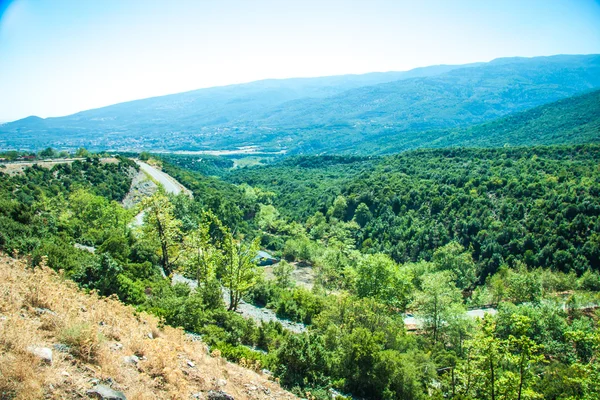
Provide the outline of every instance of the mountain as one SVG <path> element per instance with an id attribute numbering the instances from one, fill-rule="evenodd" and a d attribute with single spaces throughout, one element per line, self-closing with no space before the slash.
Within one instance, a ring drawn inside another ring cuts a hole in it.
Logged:
<path id="1" fill-rule="evenodd" d="M 488 147 L 538 145 L 576 144 L 600 142 L 600 90 L 578 96 L 572 97 L 516 114 L 488 123 L 460 130 L 436 140 L 432 143 L 435 147 L 461 146 L 468 147 Z"/>
<path id="2" fill-rule="evenodd" d="M 479 63 L 460 66 L 436 66 L 409 71 L 315 78 L 260 81 L 246 84 L 213 88 L 129 102 L 82 112 L 66 117 L 41 119 L 32 117 L 0 126 L 0 147 L 37 148 L 52 145 L 59 147 L 84 146 L 95 149 L 210 150 L 233 149 L 244 146 L 255 146 L 263 150 L 284 150 L 290 153 L 331 152 L 350 151 L 357 146 L 370 153 L 369 145 L 383 141 L 388 137 L 409 141 L 417 139 L 422 132 L 440 129 L 450 129 L 477 124 L 562 99 L 600 87 L 600 55 L 562 55 L 549 57 L 498 59 L 488 63 Z"/>
<path id="3" fill-rule="evenodd" d="M 482 124 L 467 127 L 448 130 L 435 130 L 424 132 L 414 136 L 408 136 L 403 133 L 388 136 L 364 145 L 379 153 L 394 153 L 409 149 L 427 147 L 432 148 L 455 147 L 492 147 L 515 146 L 550 145 L 596 143 L 600 142 L 600 89 L 585 94 L 568 98 L 520 112 Z"/>

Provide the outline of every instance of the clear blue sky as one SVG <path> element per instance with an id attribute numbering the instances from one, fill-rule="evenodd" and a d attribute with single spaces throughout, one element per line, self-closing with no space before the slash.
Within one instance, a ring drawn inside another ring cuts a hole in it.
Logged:
<path id="1" fill-rule="evenodd" d="M 600 2 L 596 0 L 363 0 L 169 0 L 0 0 L 0 121 L 9 121 L 30 115 L 57 116 L 129 100 L 213 86 L 270 78 L 317 76 L 409 69 L 419 66 L 487 61 L 497 57 L 600 53 Z"/>

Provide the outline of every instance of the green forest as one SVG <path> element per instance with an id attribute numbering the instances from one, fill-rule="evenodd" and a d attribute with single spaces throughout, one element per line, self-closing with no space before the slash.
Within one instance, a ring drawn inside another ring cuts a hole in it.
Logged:
<path id="1" fill-rule="evenodd" d="M 201 336 L 204 342 L 230 360 L 271 371 L 284 387 L 304 398 L 425 399 L 591 399 L 600 397 L 600 336 L 597 307 L 600 302 L 600 146 L 592 145 L 481 149 L 423 149 L 383 157 L 339 156 L 288 157 L 270 165 L 233 169 L 228 159 L 169 155 L 142 155 L 191 190 L 194 198 L 157 191 L 130 210 L 121 205 L 139 168 L 131 159 L 118 155 L 113 163 L 85 151 L 80 159 L 48 168 L 34 165 L 17 174 L 0 171 L 0 251 L 27 259 L 31 266 L 48 265 L 86 289 L 117 297 L 138 310 L 157 314 L 163 322 Z M 259 323 L 235 312 L 241 301 L 273 310 L 279 318 L 304 324 L 304 332 L 292 332 L 279 322 Z M 266 250 L 279 259 L 269 275 L 255 263 L 258 249 Z M 294 270 L 310 270 L 314 279 L 309 287 L 295 280 Z M 197 289 L 169 280 L 175 273 L 197 281 Z M 482 318 L 473 317 L 473 310 L 492 310 Z M 141 225 L 133 218 L 143 210 Z"/>

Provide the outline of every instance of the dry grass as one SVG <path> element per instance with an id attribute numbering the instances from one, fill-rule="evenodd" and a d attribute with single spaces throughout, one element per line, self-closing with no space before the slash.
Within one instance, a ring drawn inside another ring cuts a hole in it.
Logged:
<path id="1" fill-rule="evenodd" d="M 158 320 L 151 315 L 134 313 L 132 308 L 124 305 L 116 299 L 84 294 L 71 282 L 45 267 L 31 272 L 22 262 L 0 255 L 0 399 L 56 399 L 87 398 L 86 391 L 92 387 L 94 378 L 125 393 L 128 399 L 191 399 L 193 394 L 201 392 L 200 398 L 206 398 L 206 392 L 213 389 L 223 390 L 237 399 L 290 399 L 295 398 L 265 376 L 221 359 L 218 353 L 207 355 L 205 344 L 189 339 L 181 330 L 168 327 L 159 327 Z M 53 364 L 45 363 L 27 350 L 32 346 L 53 348 Z M 138 363 L 124 363 L 124 357 L 134 355 L 140 358 Z"/>

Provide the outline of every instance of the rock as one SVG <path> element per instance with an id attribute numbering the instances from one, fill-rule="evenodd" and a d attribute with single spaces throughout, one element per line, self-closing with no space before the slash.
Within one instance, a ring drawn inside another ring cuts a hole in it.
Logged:
<path id="1" fill-rule="evenodd" d="M 62 343 L 58 343 L 53 345 L 54 350 L 64 353 L 70 353 L 68 352 L 72 349 L 69 346 Z"/>
<path id="2" fill-rule="evenodd" d="M 114 351 L 118 351 L 122 350 L 123 346 L 123 344 L 119 342 L 115 342 L 117 343 L 112 344 L 110 348 Z"/>
<path id="3" fill-rule="evenodd" d="M 137 365 L 140 360 L 136 355 L 130 355 L 132 356 L 127 356 L 123 357 L 123 361 L 126 365 L 127 364 Z"/>
<path id="4" fill-rule="evenodd" d="M 56 316 L 57 314 L 49 309 L 45 308 L 34 308 L 35 313 L 39 316 L 46 314 Z"/>
<path id="5" fill-rule="evenodd" d="M 147 335 L 148 338 L 150 339 L 154 339 L 153 333 L 151 332 L 150 331 Z"/>
<path id="6" fill-rule="evenodd" d="M 227 385 L 227 381 L 224 379 L 218 379 L 217 382 L 217 386 L 222 387 Z"/>
<path id="7" fill-rule="evenodd" d="M 218 391 L 216 391 L 212 390 L 208 392 L 208 399 L 211 400 L 234 400 L 234 397 L 220 390 Z"/>
<path id="8" fill-rule="evenodd" d="M 124 393 L 115 390 L 105 385 L 98 384 L 91 389 L 87 391 L 88 396 L 98 399 L 103 400 L 126 400 Z"/>
<path id="9" fill-rule="evenodd" d="M 65 377 L 69 377 L 70 375 L 67 371 L 63 371 L 62 370 L 61 375 Z"/>
<path id="10" fill-rule="evenodd" d="M 195 363 L 193 361 L 189 360 L 186 361 L 186 362 L 189 367 L 191 368 L 195 368 Z"/>
<path id="11" fill-rule="evenodd" d="M 263 369 L 261 370 L 262 374 L 266 375 L 270 375 L 268 376 L 272 375 L 272 372 L 270 370 L 266 369 Z"/>
<path id="12" fill-rule="evenodd" d="M 51 349 L 46 347 L 42 347 L 30 346 L 27 349 L 28 352 L 39 358 L 46 363 L 51 364 L 52 364 L 53 354 Z"/>

